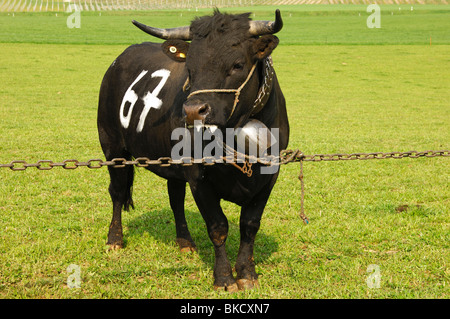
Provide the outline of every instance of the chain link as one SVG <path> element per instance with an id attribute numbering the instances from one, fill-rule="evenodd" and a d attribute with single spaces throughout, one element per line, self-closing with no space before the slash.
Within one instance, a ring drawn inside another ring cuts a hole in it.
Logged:
<path id="1" fill-rule="evenodd" d="M 123 168 L 127 166 L 146 167 L 153 165 L 157 165 L 163 167 L 167 167 L 175 165 L 190 166 L 197 164 L 208 166 L 220 163 L 233 163 L 227 161 L 229 158 L 223 158 L 207 157 L 199 159 L 195 159 L 191 157 L 185 157 L 178 160 L 174 160 L 169 157 L 161 157 L 155 160 L 150 159 L 146 157 L 139 157 L 133 160 L 128 160 L 124 158 L 115 158 L 109 161 L 105 161 L 101 159 L 90 159 L 85 162 L 81 162 L 75 159 L 68 159 L 61 162 L 54 162 L 50 160 L 40 160 L 35 163 L 28 163 L 23 160 L 14 160 L 7 164 L 0 164 L 0 168 L 9 168 L 14 171 L 23 171 L 29 168 L 33 167 L 39 170 L 50 170 L 56 167 L 61 167 L 67 170 L 72 170 L 81 167 L 86 167 L 92 169 L 99 169 L 105 167 Z M 268 156 L 260 158 L 245 156 L 247 168 L 252 166 L 248 164 L 257 163 L 264 165 L 282 165 L 294 162 L 346 161 L 351 160 L 390 159 L 416 158 L 425 157 L 450 157 L 450 150 L 441 150 L 437 151 L 431 150 L 426 151 L 390 152 L 385 153 L 379 152 L 372 153 L 328 154 L 320 154 L 306 155 L 297 149 L 295 150 L 284 150 L 280 152 L 280 156 Z"/>

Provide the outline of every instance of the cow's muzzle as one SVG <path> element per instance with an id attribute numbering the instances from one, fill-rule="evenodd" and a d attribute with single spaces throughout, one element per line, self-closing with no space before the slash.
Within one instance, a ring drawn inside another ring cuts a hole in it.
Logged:
<path id="1" fill-rule="evenodd" d="M 204 124 L 206 118 L 209 114 L 211 110 L 211 108 L 208 103 L 185 103 L 183 106 L 185 117 L 186 124 L 189 126 L 194 125 L 194 121 L 200 121 Z"/>

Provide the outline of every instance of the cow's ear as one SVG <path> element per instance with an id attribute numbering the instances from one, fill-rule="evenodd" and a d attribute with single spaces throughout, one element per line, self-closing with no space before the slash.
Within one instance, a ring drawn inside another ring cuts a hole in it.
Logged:
<path id="1" fill-rule="evenodd" d="M 189 48 L 189 43 L 182 40 L 168 40 L 161 44 L 163 52 L 171 58 L 176 61 L 181 62 L 185 62 L 186 58 Z"/>
<path id="2" fill-rule="evenodd" d="M 278 46 L 279 40 L 276 36 L 272 35 L 264 35 L 259 38 L 254 42 L 253 47 L 256 60 L 257 59 L 261 60 L 265 58 L 271 54 L 273 50 Z"/>

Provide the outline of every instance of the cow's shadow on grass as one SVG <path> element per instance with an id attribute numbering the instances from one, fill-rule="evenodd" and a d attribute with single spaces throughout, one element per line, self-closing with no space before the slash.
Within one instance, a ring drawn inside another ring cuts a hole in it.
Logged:
<path id="1" fill-rule="evenodd" d="M 124 238 L 125 250 L 128 243 L 134 240 L 139 240 L 146 233 L 151 237 L 165 245 L 172 246 L 175 251 L 179 249 L 176 243 L 176 237 L 175 224 L 173 214 L 171 208 L 162 208 L 164 209 L 150 211 L 130 219 L 125 224 Z M 212 268 L 214 265 L 214 251 L 212 243 L 209 238 L 204 220 L 198 211 L 186 210 L 186 218 L 191 235 L 196 244 L 198 251 L 197 253 L 203 262 Z M 278 244 L 273 236 L 265 234 L 261 229 L 257 235 L 254 250 L 254 256 L 256 264 L 261 263 L 268 259 L 272 254 L 278 250 Z M 240 239 L 239 222 L 235 222 L 228 218 L 229 226 L 229 231 L 226 246 L 229 259 L 232 265 L 235 263 L 239 248 Z"/>

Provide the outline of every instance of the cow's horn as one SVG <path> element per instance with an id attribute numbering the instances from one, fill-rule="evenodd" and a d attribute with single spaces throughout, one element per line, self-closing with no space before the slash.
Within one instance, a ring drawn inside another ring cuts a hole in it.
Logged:
<path id="1" fill-rule="evenodd" d="M 279 9 L 277 9 L 275 13 L 276 17 L 275 21 L 250 21 L 250 27 L 249 31 L 251 35 L 258 35 L 273 34 L 278 32 L 282 29 L 283 25 L 283 20 L 282 22 L 281 14 Z"/>
<path id="2" fill-rule="evenodd" d="M 134 20 L 131 22 L 140 29 L 145 32 L 151 35 L 165 40 L 170 39 L 192 40 L 190 32 L 190 27 L 188 26 L 174 28 L 164 29 L 156 28 L 149 26 L 143 24 Z"/>

